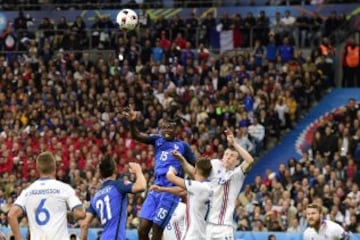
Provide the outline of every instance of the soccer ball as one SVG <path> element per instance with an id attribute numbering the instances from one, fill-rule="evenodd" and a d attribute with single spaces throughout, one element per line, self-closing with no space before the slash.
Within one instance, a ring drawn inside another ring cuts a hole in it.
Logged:
<path id="1" fill-rule="evenodd" d="M 130 9 L 122 9 L 117 15 L 116 21 L 119 25 L 121 29 L 128 30 L 134 30 L 137 26 L 139 21 L 138 16 L 136 12 Z"/>

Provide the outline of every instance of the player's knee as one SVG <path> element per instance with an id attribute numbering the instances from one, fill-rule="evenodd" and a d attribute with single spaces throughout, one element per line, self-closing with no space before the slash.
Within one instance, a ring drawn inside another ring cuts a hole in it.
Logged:
<path id="1" fill-rule="evenodd" d="M 151 224 L 150 227 L 148 225 L 144 224 L 140 224 L 138 228 L 138 233 L 139 237 L 144 237 L 148 236 L 149 233 L 151 228 Z"/>
<path id="2" fill-rule="evenodd" d="M 152 229 L 153 231 L 152 240 L 157 240 L 162 239 L 163 232 L 164 230 L 163 228 L 159 226 L 154 224 L 153 228 Z"/>

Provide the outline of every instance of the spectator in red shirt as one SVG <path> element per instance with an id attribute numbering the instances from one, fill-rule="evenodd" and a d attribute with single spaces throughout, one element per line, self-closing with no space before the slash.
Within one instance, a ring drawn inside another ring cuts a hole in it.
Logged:
<path id="1" fill-rule="evenodd" d="M 160 44 L 160 48 L 161 46 L 166 52 L 170 50 L 171 44 L 170 40 L 167 38 L 166 33 L 165 31 L 161 31 L 161 36 L 159 46 Z"/>
<path id="2" fill-rule="evenodd" d="M 174 42 L 177 44 L 175 45 L 181 49 L 185 49 L 186 47 L 187 42 L 185 38 L 184 39 L 181 33 L 178 33 L 175 39 L 174 38 Z"/>

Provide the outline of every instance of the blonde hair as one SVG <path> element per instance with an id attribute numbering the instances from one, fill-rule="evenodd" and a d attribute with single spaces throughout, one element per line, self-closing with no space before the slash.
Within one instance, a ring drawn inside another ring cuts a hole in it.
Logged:
<path id="1" fill-rule="evenodd" d="M 309 209 L 316 209 L 321 215 L 323 212 L 323 211 L 322 207 L 317 204 L 313 203 L 311 203 L 307 205 L 307 209 L 311 208 Z"/>
<path id="2" fill-rule="evenodd" d="M 41 173 L 39 174 L 50 174 L 56 171 L 56 164 L 54 155 L 50 152 L 46 151 L 46 152 L 41 153 L 37 158 L 36 162 L 38 171 Z"/>

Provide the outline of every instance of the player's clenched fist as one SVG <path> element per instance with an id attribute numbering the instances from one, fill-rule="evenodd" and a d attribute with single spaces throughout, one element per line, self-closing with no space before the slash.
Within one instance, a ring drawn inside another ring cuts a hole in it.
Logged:
<path id="1" fill-rule="evenodd" d="M 233 145 L 235 141 L 234 136 L 232 132 L 228 127 L 225 131 L 225 135 L 226 133 L 228 143 L 232 146 Z"/>
<path id="2" fill-rule="evenodd" d="M 142 172 L 142 170 L 140 164 L 134 162 L 130 162 L 129 165 L 129 169 L 130 173 L 134 173 L 134 174 Z"/>
<path id="3" fill-rule="evenodd" d="M 182 154 L 176 150 L 173 150 L 172 153 L 173 156 L 180 161 L 186 161 L 186 160 Z"/>
<path id="4" fill-rule="evenodd" d="M 151 185 L 149 189 L 154 191 L 157 192 L 161 192 L 161 187 L 157 185 Z"/>
<path id="5" fill-rule="evenodd" d="M 129 107 L 125 108 L 123 112 L 123 113 L 127 118 L 130 121 L 135 121 L 137 116 L 137 112 L 133 110 L 135 109 L 134 108 L 133 105 L 129 105 Z"/>

